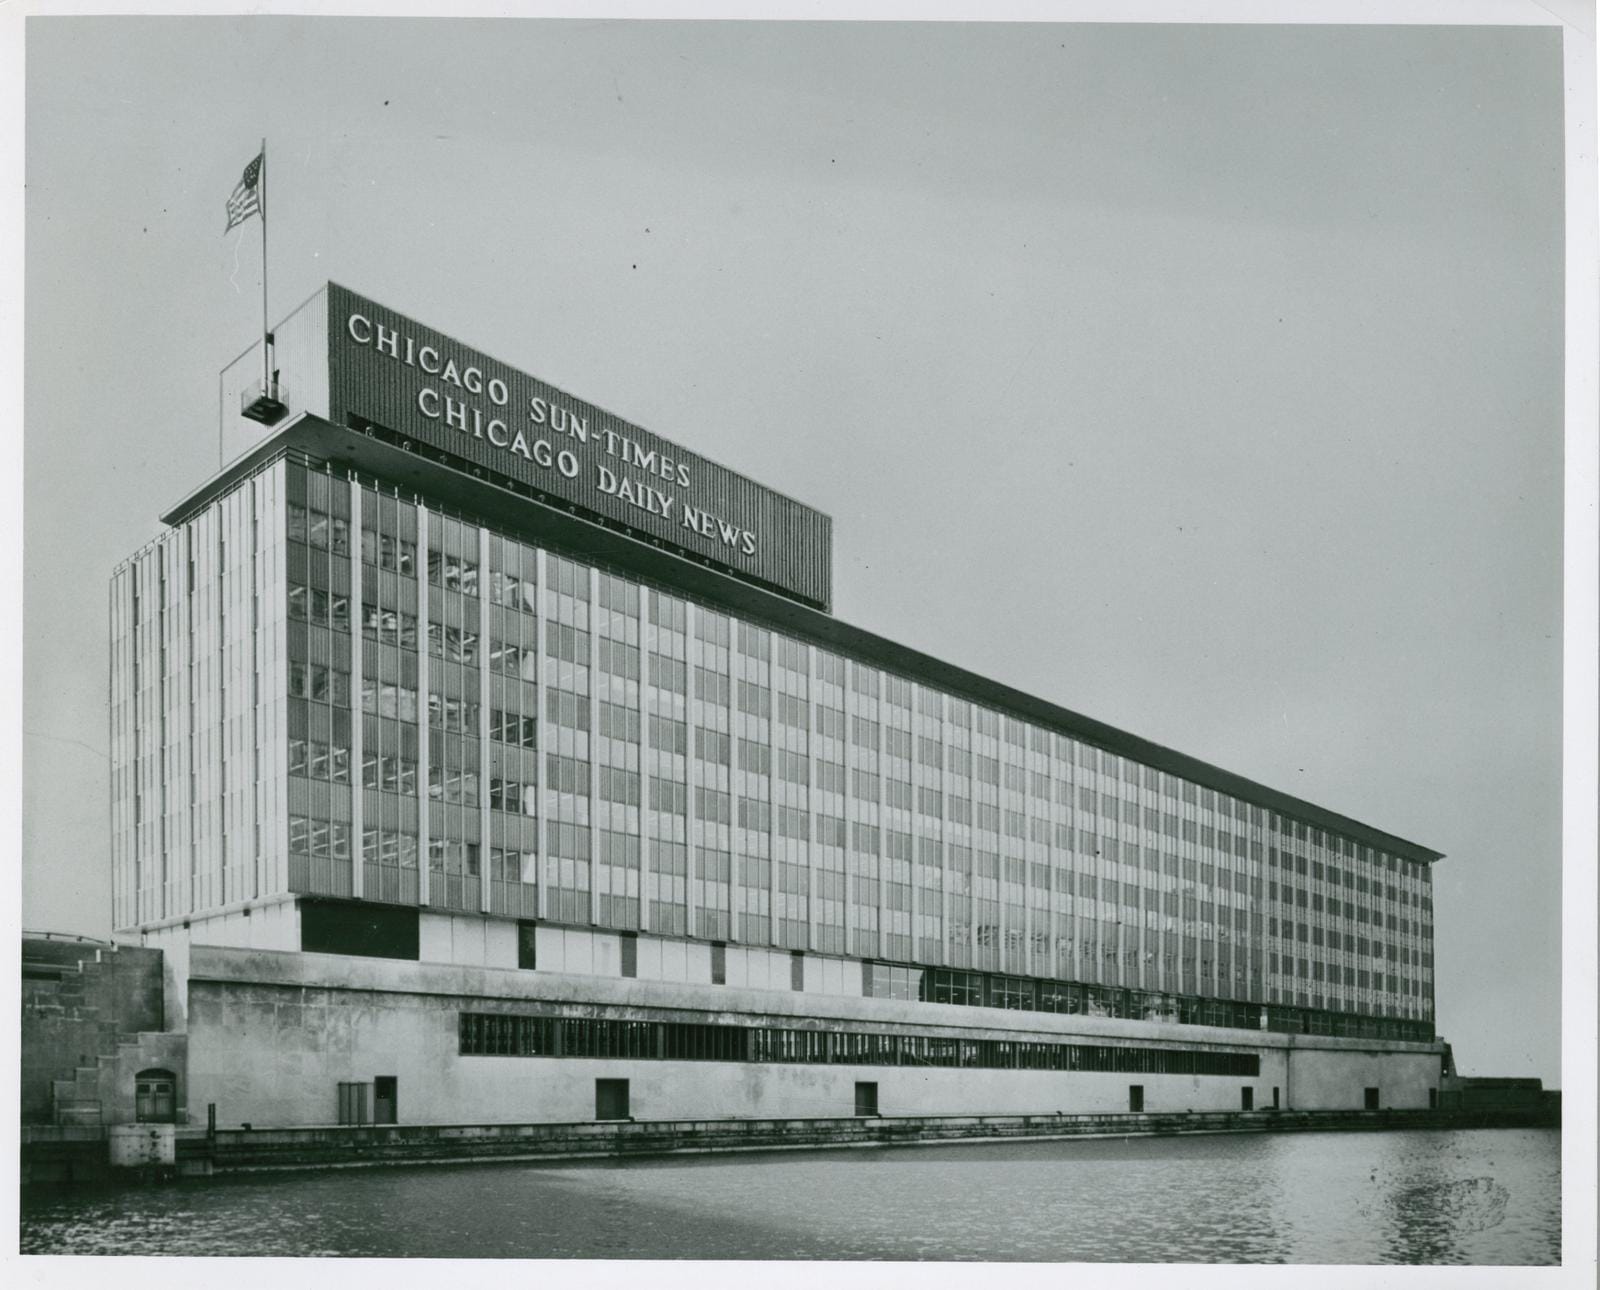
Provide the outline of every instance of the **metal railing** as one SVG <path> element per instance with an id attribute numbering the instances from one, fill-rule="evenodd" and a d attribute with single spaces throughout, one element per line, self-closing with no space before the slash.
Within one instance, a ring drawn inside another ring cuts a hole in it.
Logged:
<path id="1" fill-rule="evenodd" d="M 30 939 L 91 944 L 104 948 L 116 948 L 115 942 L 102 938 L 82 934 L 32 930 L 24 929 L 20 934 L 24 941 Z"/>

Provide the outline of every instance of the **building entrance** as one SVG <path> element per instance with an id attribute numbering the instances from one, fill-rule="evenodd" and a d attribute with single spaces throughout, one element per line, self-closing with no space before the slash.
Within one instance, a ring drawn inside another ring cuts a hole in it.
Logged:
<path id="1" fill-rule="evenodd" d="M 389 1076 L 379 1076 L 374 1078 L 373 1123 L 378 1124 L 397 1124 L 397 1077 Z"/>

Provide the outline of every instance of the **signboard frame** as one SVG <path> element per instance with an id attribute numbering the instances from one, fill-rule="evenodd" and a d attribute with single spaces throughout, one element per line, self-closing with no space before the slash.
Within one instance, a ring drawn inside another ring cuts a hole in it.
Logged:
<path id="1" fill-rule="evenodd" d="M 826 515 L 360 294 L 332 282 L 328 283 L 328 411 L 330 420 L 351 428 L 369 422 L 460 459 L 472 471 L 507 478 L 580 515 L 827 612 L 831 606 L 832 520 Z"/>

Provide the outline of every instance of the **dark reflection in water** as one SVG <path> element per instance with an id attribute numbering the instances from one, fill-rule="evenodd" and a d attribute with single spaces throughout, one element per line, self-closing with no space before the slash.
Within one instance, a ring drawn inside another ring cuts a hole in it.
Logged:
<path id="1" fill-rule="evenodd" d="M 192 1181 L 157 1188 L 24 1194 L 21 1215 L 23 1253 L 199 1254 L 569 1258 L 829 1259 L 1188 1262 L 1552 1264 L 1559 1262 L 1559 1134 L 1552 1129 L 1145 1138 L 658 1159 L 649 1161 L 388 1168 Z"/>

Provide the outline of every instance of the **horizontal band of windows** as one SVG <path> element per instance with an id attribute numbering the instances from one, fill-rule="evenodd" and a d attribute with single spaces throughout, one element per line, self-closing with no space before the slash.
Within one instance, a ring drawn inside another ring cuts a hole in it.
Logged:
<path id="1" fill-rule="evenodd" d="M 1254 1053 L 1005 1040 L 985 1040 L 926 1035 L 847 1032 L 693 1023 L 545 1017 L 463 1012 L 459 1019 L 460 1055 L 879 1065 L 1258 1077 L 1261 1059 Z"/>
<path id="2" fill-rule="evenodd" d="M 867 997 L 1244 1029 L 1325 1036 L 1431 1042 L 1435 1036 L 1431 1022 L 1157 992 L 1136 989 L 961 970 L 869 961 L 863 963 L 863 995 Z"/>

